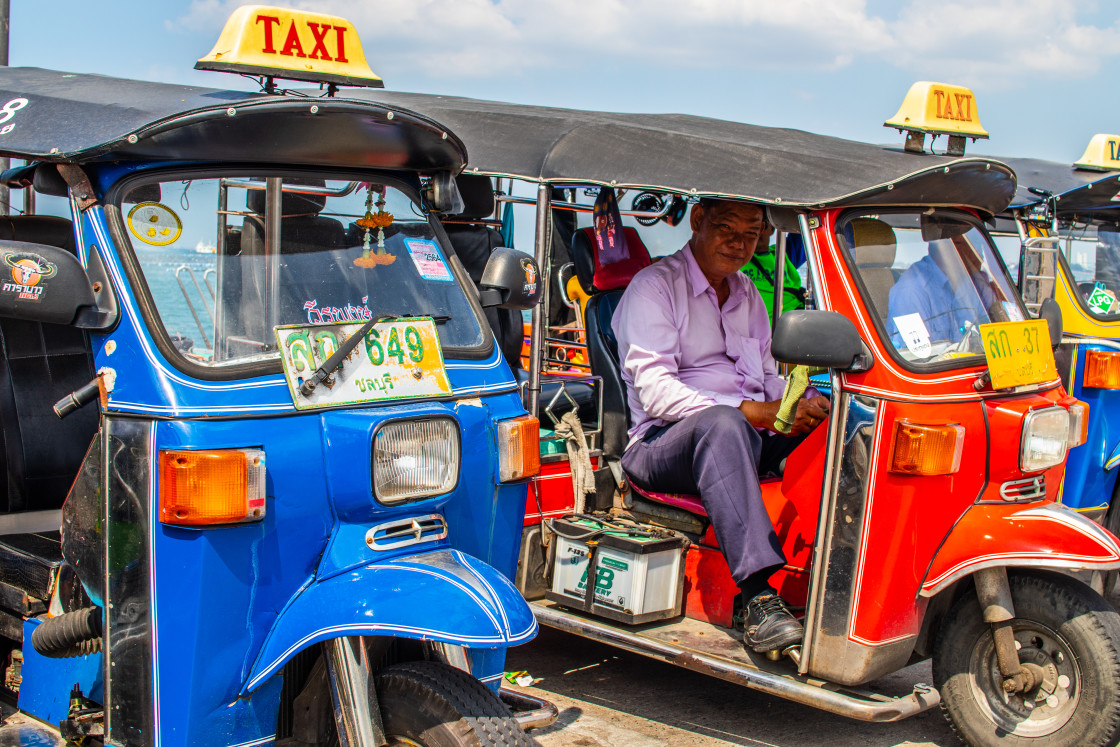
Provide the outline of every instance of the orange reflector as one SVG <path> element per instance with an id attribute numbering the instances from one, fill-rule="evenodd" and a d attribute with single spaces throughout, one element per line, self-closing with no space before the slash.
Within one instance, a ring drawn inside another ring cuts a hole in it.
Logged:
<path id="1" fill-rule="evenodd" d="M 192 451 L 181 450 L 159 452 L 159 514 L 162 523 L 183 525 L 208 525 L 238 523 L 262 519 L 265 514 L 265 454 L 256 448 L 230 450 Z"/>
<path id="2" fill-rule="evenodd" d="M 1083 386 L 1087 387 L 1105 389 L 1120 389 L 1120 352 L 1112 352 L 1096 350 L 1086 351 L 1083 381 Z"/>
<path id="3" fill-rule="evenodd" d="M 959 468 L 963 445 L 965 428 L 957 424 L 931 425 L 917 424 L 902 420 L 895 422 L 893 444 L 889 471 L 909 475 L 943 475 L 955 473 Z"/>
<path id="4" fill-rule="evenodd" d="M 505 482 L 519 480 L 537 475 L 540 470 L 540 446 L 539 423 L 536 417 L 526 415 L 516 419 L 498 422 L 498 441 L 500 481 Z"/>

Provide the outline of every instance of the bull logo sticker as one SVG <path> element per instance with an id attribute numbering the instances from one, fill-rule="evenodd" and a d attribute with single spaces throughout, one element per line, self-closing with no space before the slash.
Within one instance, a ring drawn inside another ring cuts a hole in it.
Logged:
<path id="1" fill-rule="evenodd" d="M 537 292 L 537 270 L 534 263 L 528 259 L 521 259 L 521 265 L 525 275 L 524 294 L 531 296 Z"/>
<path id="2" fill-rule="evenodd" d="M 39 301 L 47 285 L 40 282 L 57 274 L 57 266 L 37 254 L 26 252 L 7 252 L 2 255 L 4 263 L 10 270 L 10 281 L 6 279 L 0 287 L 0 293 L 14 293 L 19 300 Z"/>

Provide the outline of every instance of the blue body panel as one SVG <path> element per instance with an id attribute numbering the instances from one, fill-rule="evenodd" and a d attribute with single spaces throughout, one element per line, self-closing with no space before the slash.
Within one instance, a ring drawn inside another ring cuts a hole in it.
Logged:
<path id="1" fill-rule="evenodd" d="M 56 724 L 68 718 L 70 687 L 77 684 L 85 696 L 99 703 L 103 700 L 102 653 L 70 658 L 49 658 L 41 655 L 29 645 L 23 648 L 23 661 L 21 672 L 23 680 L 18 693 L 18 708 L 49 724 Z M 40 623 L 39 619 L 32 618 L 24 622 L 24 641 L 30 641 L 33 632 Z"/>
<path id="2" fill-rule="evenodd" d="M 1086 443 L 1071 450 L 1068 455 L 1061 499 L 1063 503 L 1078 511 L 1102 511 L 1107 509 L 1112 498 L 1120 471 L 1114 468 L 1106 469 L 1106 464 L 1120 446 L 1120 390 L 1089 388 L 1082 386 L 1086 352 L 1090 350 L 1112 350 L 1092 343 L 1082 343 L 1077 345 L 1077 352 L 1070 382 L 1072 395 L 1089 404 L 1088 432 Z"/>
<path id="3" fill-rule="evenodd" d="M 247 695 L 299 651 L 322 640 L 347 635 L 391 635 L 484 648 L 507 646 L 530 640 L 536 632 L 536 621 L 511 582 L 488 566 L 458 551 L 439 550 L 369 565 L 305 588 L 280 615 L 244 686 L 243 693 Z"/>
<path id="4" fill-rule="evenodd" d="M 112 368 L 117 378 L 106 411 L 156 419 L 150 450 L 258 447 L 266 451 L 266 516 L 258 523 L 186 529 L 159 524 L 157 505 L 149 508 L 156 745 L 209 744 L 219 734 L 223 744 L 261 743 L 274 736 L 284 662 L 299 650 L 336 635 L 379 634 L 444 641 L 469 646 L 475 675 L 495 687 L 504 666 L 504 647 L 530 639 L 537 629 L 530 609 L 508 580 L 515 574 L 527 485 L 498 483 L 495 422 L 524 414 L 514 378 L 496 347 L 481 360 L 446 360 L 453 395 L 445 400 L 417 399 L 335 410 L 297 411 L 281 374 L 233 381 L 202 381 L 179 371 L 160 353 L 146 327 L 110 237 L 103 210 L 96 206 L 82 215 L 77 226 L 83 262 L 92 249 L 100 252 L 116 290 L 122 318 L 109 335 L 92 335 L 96 368 Z M 458 424 L 461 436 L 461 473 L 456 487 L 447 494 L 396 506 L 383 506 L 372 496 L 371 447 L 375 427 L 389 419 L 449 417 Z M 446 539 L 377 552 L 363 541 L 367 529 L 387 520 L 441 513 L 450 527 Z M 158 470 L 153 468 L 149 495 L 158 496 Z M 67 697 L 73 680 L 51 682 Z"/>

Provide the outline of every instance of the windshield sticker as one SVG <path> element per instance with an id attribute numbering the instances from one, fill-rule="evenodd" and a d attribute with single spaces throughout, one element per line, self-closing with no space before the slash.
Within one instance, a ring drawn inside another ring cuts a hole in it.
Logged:
<path id="1" fill-rule="evenodd" d="M 54 276 L 58 270 L 56 266 L 38 254 L 27 252 L 3 252 L 3 262 L 10 268 L 11 281 L 5 281 L 0 289 L 5 294 L 15 294 L 18 300 L 31 301 L 39 301 L 46 289 L 46 284 L 41 284 L 42 280 Z"/>
<path id="2" fill-rule="evenodd" d="M 321 308 L 317 306 L 317 300 L 313 299 L 304 303 L 303 308 L 307 314 L 307 322 L 314 325 L 323 324 L 330 324 L 368 320 L 372 319 L 373 315 L 367 304 L 368 296 L 361 298 L 361 306 L 350 303 L 343 307 L 326 306 Z"/>
<path id="3" fill-rule="evenodd" d="M 1099 314 L 1107 314 L 1112 310 L 1116 302 L 1116 298 L 1115 294 L 1105 288 L 1103 283 L 1097 282 L 1094 286 L 1092 291 L 1086 300 L 1087 304 L 1092 311 Z"/>
<path id="4" fill-rule="evenodd" d="M 435 281 L 453 282 L 453 277 L 443 258 L 438 246 L 434 241 L 426 239 L 406 239 L 405 242 L 413 262 L 422 278 Z"/>
<path id="5" fill-rule="evenodd" d="M 1024 321 L 1022 313 L 1018 306 L 1014 302 L 1008 301 L 1001 301 L 1002 305 L 1009 322 L 1010 321 Z"/>
<path id="6" fill-rule="evenodd" d="M 932 348 L 928 331 L 919 313 L 914 313 L 901 316 L 894 317 L 893 320 L 908 350 L 917 357 L 927 357 L 931 355 Z"/>
<path id="7" fill-rule="evenodd" d="M 167 246 L 176 241 L 182 233 L 182 224 L 178 216 L 169 207 L 157 202 L 142 202 L 133 207 L 128 215 L 127 224 L 131 233 L 144 243 L 155 246 Z"/>

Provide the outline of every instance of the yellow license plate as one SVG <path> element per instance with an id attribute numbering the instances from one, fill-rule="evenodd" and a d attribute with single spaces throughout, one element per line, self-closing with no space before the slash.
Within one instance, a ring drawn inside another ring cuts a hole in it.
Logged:
<path id="1" fill-rule="evenodd" d="M 1023 321 L 982 324 L 979 328 L 993 388 L 1001 389 L 1045 382 L 1057 378 L 1057 374 L 1048 327 L 1045 320 L 1038 319 Z"/>
<path id="2" fill-rule="evenodd" d="M 400 319 L 377 323 L 335 371 L 306 397 L 300 390 L 301 385 L 352 335 L 361 330 L 363 323 L 320 325 L 293 325 L 277 327 L 275 332 L 282 359 L 285 376 L 296 408 L 301 409 L 368 403 L 373 401 L 445 395 L 451 391 L 434 320 L 429 317 Z"/>

